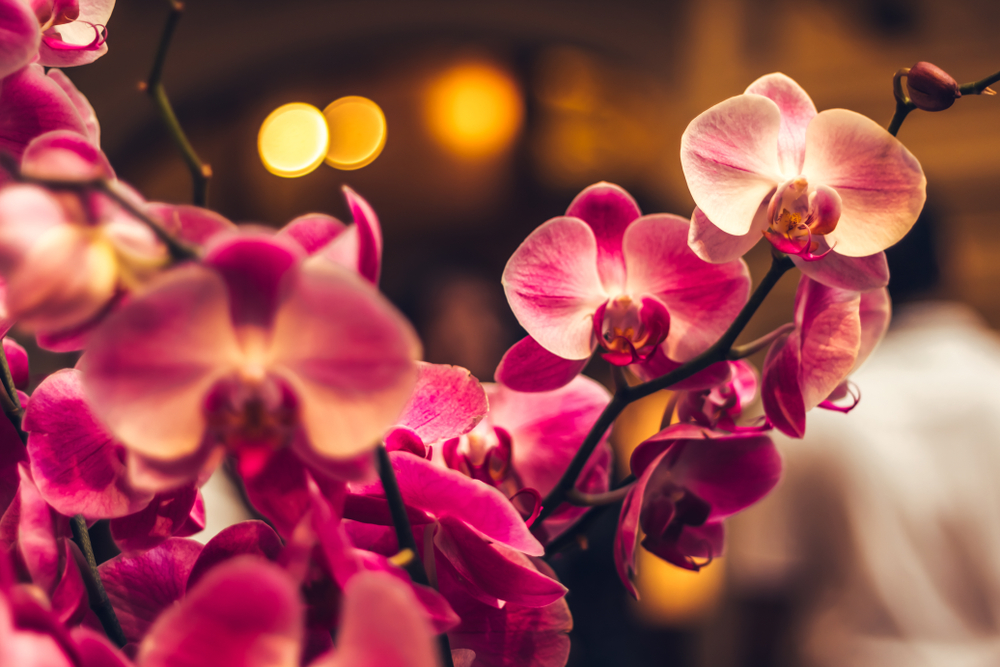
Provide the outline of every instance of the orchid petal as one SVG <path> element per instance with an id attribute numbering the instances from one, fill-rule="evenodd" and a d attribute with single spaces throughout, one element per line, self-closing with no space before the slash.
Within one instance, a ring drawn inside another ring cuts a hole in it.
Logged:
<path id="1" fill-rule="evenodd" d="M 492 544 L 479 533 L 457 518 L 443 515 L 439 520 L 439 527 L 435 537 L 435 545 L 457 571 L 476 588 L 480 589 L 490 597 L 529 607 L 540 607 L 545 606 L 563 597 L 568 590 L 558 582 L 542 574 L 535 569 L 528 558 L 519 552 Z"/>
<path id="2" fill-rule="evenodd" d="M 235 231 L 236 226 L 222 215 L 208 209 L 189 205 L 178 205 L 155 202 L 144 203 L 146 212 L 160 220 L 164 230 L 185 242 L 197 245 L 203 245 L 218 233 Z"/>
<path id="3" fill-rule="evenodd" d="M 3 79 L 3 89 L 0 95 L 0 150 L 5 150 L 19 159 L 27 144 L 37 136 L 53 130 L 71 130 L 86 136 L 87 127 L 79 115 L 73 103 L 57 83 L 45 76 L 42 66 L 31 64 Z"/>
<path id="4" fill-rule="evenodd" d="M 348 206 L 351 211 L 355 229 L 358 237 L 357 272 L 376 286 L 379 281 L 383 244 L 381 228 L 376 214 L 367 201 L 346 185 L 342 189 Z"/>
<path id="5" fill-rule="evenodd" d="M 821 260 L 807 261 L 795 255 L 790 256 L 793 262 L 802 273 L 813 280 L 834 288 L 863 292 L 887 286 L 889 279 L 889 272 L 885 254 L 881 252 L 865 257 L 849 257 L 839 254 L 835 249 L 825 255 Z"/>
<path id="6" fill-rule="evenodd" d="M 106 53 L 108 49 L 106 41 L 95 36 L 98 26 L 102 28 L 107 24 L 115 4 L 115 0 L 81 0 L 79 4 L 80 10 L 76 21 L 69 23 L 53 26 L 46 34 L 39 49 L 39 62 L 46 67 L 59 67 L 76 66 L 90 63 Z M 70 48 L 57 48 L 53 45 L 70 45 Z M 92 46 L 99 39 L 99 44 Z"/>
<path id="7" fill-rule="evenodd" d="M 796 297 L 796 322 L 801 332 L 801 339 L 799 382 L 806 411 L 810 410 L 824 400 L 851 371 L 859 352 L 861 337 L 861 325 L 859 312 L 860 296 L 855 292 L 827 287 L 803 276 Z"/>
<path id="8" fill-rule="evenodd" d="M 643 547 L 655 555 L 676 566 L 696 572 L 723 554 L 724 534 L 723 523 L 707 523 L 701 526 L 684 526 L 679 536 L 675 539 L 659 539 L 647 535 L 642 542 Z"/>
<path id="9" fill-rule="evenodd" d="M 411 326 L 381 294 L 338 267 L 325 263 L 305 265 L 290 278 L 288 297 L 280 308 L 274 324 L 271 353 L 275 365 L 292 385 L 300 402 L 300 417 L 314 449 L 321 454 L 336 459 L 350 458 L 372 449 L 397 418 L 410 396 L 417 374 L 415 360 L 420 355 L 420 344 Z M 344 313 L 337 317 L 316 318 L 316 313 Z"/>
<path id="10" fill-rule="evenodd" d="M 69 78 L 60 69 L 49 69 L 46 75 L 59 86 L 71 101 L 84 124 L 86 131 L 85 136 L 95 146 L 100 146 L 100 125 L 95 111 L 87 98 L 80 92 Z"/>
<path id="11" fill-rule="evenodd" d="M 761 202 L 785 179 L 778 158 L 778 145 L 782 123 L 779 107 L 770 99 L 756 95 L 744 95 L 731 98 L 716 105 L 695 118 L 683 133 L 681 144 L 681 163 L 687 183 L 696 204 L 714 224 L 727 233 L 740 237 L 750 231 Z"/>
<path id="12" fill-rule="evenodd" d="M 131 301 L 110 316 L 90 337 L 88 350 L 79 363 L 84 375 L 84 386 L 93 410 L 121 441 L 143 456 L 168 461 L 198 452 L 205 428 L 203 401 L 209 389 L 219 377 L 239 367 L 239 348 L 230 318 L 225 286 L 218 274 L 204 267 L 192 264 L 179 267 L 162 275 L 142 296 Z"/>
<path id="13" fill-rule="evenodd" d="M 747 234 L 735 236 L 723 231 L 708 219 L 702 210 L 696 207 L 693 213 L 688 238 L 688 245 L 699 258 L 712 263 L 725 263 L 741 258 L 760 240 L 763 230 L 767 228 L 767 200 L 760 205 Z"/>
<path id="14" fill-rule="evenodd" d="M 307 471 L 299 459 L 291 449 L 286 448 L 273 454 L 265 467 L 259 474 L 244 480 L 248 497 L 253 506 L 272 522 L 277 531 L 287 539 L 308 511 L 310 502 L 307 486 Z"/>
<path id="15" fill-rule="evenodd" d="M 200 479 L 207 479 L 221 462 L 225 455 L 225 449 L 207 436 L 193 453 L 173 459 L 162 459 L 147 457 L 126 447 L 126 464 L 132 486 L 155 493 L 168 492 L 186 484 L 195 483 Z"/>
<path id="16" fill-rule="evenodd" d="M 551 219 L 532 232 L 511 257 L 504 270 L 502 282 L 510 305 L 519 322 L 540 345 L 553 354 L 569 359 L 585 359 L 591 355 L 593 332 L 592 314 L 608 299 L 597 270 L 597 242 L 592 229 L 580 219 L 562 217 Z"/>
<path id="17" fill-rule="evenodd" d="M 883 288 L 862 293 L 860 297 L 859 313 L 861 328 L 861 335 L 857 357 L 852 368 L 852 372 L 861 366 L 885 335 L 891 319 L 891 301 L 887 290 Z"/>
<path id="18" fill-rule="evenodd" d="M 52 608 L 58 619 L 67 627 L 81 623 L 90 610 L 88 593 L 81 574 L 78 563 L 86 562 L 85 558 L 75 543 L 67 539 L 62 539 L 59 544 L 63 565 L 63 570 L 60 578 L 49 596 Z"/>
<path id="19" fill-rule="evenodd" d="M 802 172 L 810 182 L 833 187 L 842 199 L 842 214 L 836 227 L 826 238 L 839 254 L 851 257 L 862 257 L 877 253 L 899 241 L 915 223 L 925 201 L 926 179 L 918 161 L 898 140 L 875 122 L 859 114 L 841 108 L 821 112 L 809 125 L 805 163 Z"/>
<path id="20" fill-rule="evenodd" d="M 15 388 L 22 390 L 27 390 L 30 378 L 29 367 L 29 360 L 26 350 L 18 342 L 13 339 L 5 336 L 2 340 L 3 351 L 7 361 L 8 365 Z"/>
<path id="21" fill-rule="evenodd" d="M 213 567 L 238 555 L 257 555 L 276 562 L 281 551 L 282 543 L 277 533 L 263 521 L 251 520 L 238 523 L 223 529 L 205 545 L 191 569 L 186 585 L 187 590 L 191 590 Z"/>
<path id="22" fill-rule="evenodd" d="M 549 352 L 530 336 L 527 336 L 507 350 L 494 373 L 496 381 L 516 391 L 525 392 L 542 392 L 554 390 L 564 386 L 581 373 L 590 360 L 589 356 L 582 359 L 566 359 Z"/>
<path id="23" fill-rule="evenodd" d="M 49 376 L 40 384 L 29 401 L 22 426 L 28 434 L 28 449 L 33 477 L 43 498 L 59 512 L 68 516 L 82 514 L 89 519 L 114 518 L 138 512 L 150 502 L 152 494 L 132 488 L 127 479 L 127 471 L 120 457 L 122 447 L 96 418 L 84 397 L 80 370 L 66 369 Z"/>
<path id="24" fill-rule="evenodd" d="M 61 180 L 75 180 L 86 181 L 100 179 L 113 179 L 115 174 L 104 153 L 86 137 L 73 130 L 55 130 L 36 137 L 26 146 L 22 156 L 21 169 L 23 174 L 33 178 Z"/>
<path id="25" fill-rule="evenodd" d="M 137 662 L 145 667 L 270 667 L 298 665 L 304 629 L 304 610 L 296 585 L 283 570 L 265 560 L 249 556 L 240 556 L 211 570 L 181 603 L 166 611 L 158 618 L 139 648 Z"/>
<path id="26" fill-rule="evenodd" d="M 797 174 L 801 172 L 806 150 L 806 135 L 808 125 L 817 114 L 815 106 L 804 90 L 792 79 L 781 73 L 773 73 L 759 78 L 746 89 L 745 94 L 756 94 L 769 98 L 777 104 L 781 115 L 781 125 L 778 137 L 778 159 L 782 174 Z"/>
<path id="27" fill-rule="evenodd" d="M 641 216 L 641 211 L 632 196 L 619 186 L 605 182 L 599 182 L 586 188 L 574 198 L 566 212 L 566 216 L 581 219 L 589 225 L 593 232 L 597 242 L 597 260 L 598 272 L 605 290 L 609 291 L 619 291 L 625 283 L 625 267 L 622 252 L 622 238 L 626 229 L 633 221 Z"/>
<path id="28" fill-rule="evenodd" d="M 613 554 L 616 570 L 625 588 L 634 599 L 639 599 L 639 594 L 632 581 L 636 573 L 635 562 L 635 553 L 639 531 L 639 521 L 643 495 L 646 483 L 652 471 L 650 467 L 649 474 L 641 476 L 628 492 L 624 500 L 620 514 L 613 549 Z M 661 457 L 666 453 L 661 453 Z"/>
<path id="29" fill-rule="evenodd" d="M 289 237 L 295 240 L 308 255 L 313 255 L 346 230 L 346 225 L 333 216 L 319 213 L 311 213 L 297 217 L 289 222 L 277 233 L 278 237 Z"/>
<path id="30" fill-rule="evenodd" d="M 203 525 L 204 519 L 204 509 L 200 502 L 200 493 L 195 486 L 189 485 L 173 491 L 156 494 L 145 509 L 129 516 L 113 519 L 110 523 L 111 534 L 115 542 L 123 552 L 150 549 L 172 537 L 184 537 L 193 533 L 186 530 L 191 516 L 200 505 Z M 199 532 L 202 527 L 194 532 Z"/>
<path id="31" fill-rule="evenodd" d="M 58 642 L 58 637 L 48 633 L 35 631 L 19 627 L 21 619 L 15 619 L 12 607 L 6 596 L 0 596 L 0 663 L 7 665 L 16 665 L 20 667 L 76 667 L 76 663 L 67 647 Z M 39 613 L 47 613 L 39 607 Z"/>
<path id="32" fill-rule="evenodd" d="M 17 431 L 8 419 L 0 423 L 0 516 L 1 518 L 17 496 L 20 482 L 19 463 L 28 461 L 26 447 L 21 441 Z M 0 537 L 0 546 L 4 538 Z"/>
<path id="33" fill-rule="evenodd" d="M 489 408 L 486 392 L 477 379 L 467 370 L 457 366 L 433 364 L 418 362 L 417 383 L 396 424 L 409 428 L 426 443 L 446 438 L 455 437 L 469 432 L 482 420 Z"/>
<path id="34" fill-rule="evenodd" d="M 805 430 L 805 414 L 806 410 L 799 381 L 800 359 L 800 344 L 798 331 L 778 338 L 769 349 L 763 366 L 761 396 L 766 416 L 773 426 L 790 437 L 797 438 L 803 437 Z"/>
<path id="35" fill-rule="evenodd" d="M 187 578 L 202 548 L 201 544 L 192 540 L 172 537 L 152 550 L 130 554 L 122 554 L 98 566 L 99 574 L 120 622 L 125 636 L 129 642 L 140 642 L 159 615 L 184 597 Z"/>
<path id="36" fill-rule="evenodd" d="M 670 331 L 663 345 L 664 351 L 670 359 L 683 362 L 706 350 L 722 335 L 745 303 L 750 289 L 749 271 L 742 259 L 720 264 L 710 264 L 697 257 L 687 244 L 689 222 L 677 216 L 661 214 L 645 216 L 633 223 L 625 233 L 623 244 L 628 276 L 628 291 L 633 294 L 654 294 L 666 307 L 670 315 Z"/>
<path id="37" fill-rule="evenodd" d="M 22 463 L 18 467 L 20 478 L 17 541 L 21 556 L 32 581 L 47 593 L 51 592 L 59 581 L 60 547 L 58 540 L 56 519 L 51 508 L 43 499 L 31 477 L 26 464 Z"/>
<path id="38" fill-rule="evenodd" d="M 78 652 L 83 667 L 134 667 L 133 663 L 118 649 L 114 647 L 106 637 L 96 631 L 84 626 L 77 626 L 70 630 L 71 636 Z"/>
<path id="39" fill-rule="evenodd" d="M 38 20 L 27 3 L 16 0 L 6 0 L 0 4 L 0 79 L 7 77 L 32 62 L 38 50 L 41 37 Z"/>

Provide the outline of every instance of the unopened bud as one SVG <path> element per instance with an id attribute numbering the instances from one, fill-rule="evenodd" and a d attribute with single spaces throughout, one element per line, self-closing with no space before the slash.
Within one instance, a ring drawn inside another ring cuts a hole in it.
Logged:
<path id="1" fill-rule="evenodd" d="M 937 66 L 927 62 L 918 62 L 907 72 L 906 83 L 908 95 L 917 108 L 927 111 L 940 111 L 949 108 L 961 95 L 958 84 L 954 78 Z"/>

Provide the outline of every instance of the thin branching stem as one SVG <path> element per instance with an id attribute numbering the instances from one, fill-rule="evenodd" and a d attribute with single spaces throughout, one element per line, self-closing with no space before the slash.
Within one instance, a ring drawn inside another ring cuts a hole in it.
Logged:
<path id="1" fill-rule="evenodd" d="M 120 648 L 125 646 L 127 640 L 101 580 L 86 522 L 82 515 L 75 515 L 70 522 L 74 540 L 84 554 L 88 566 L 87 571 L 83 572 L 91 608 L 100 621 L 108 637 Z"/>
<path id="2" fill-rule="evenodd" d="M 162 74 L 174 31 L 184 9 L 183 3 L 176 0 L 170 0 L 171 11 L 167 18 L 151 71 L 147 80 L 142 86 L 152 99 L 173 142 L 180 152 L 191 174 L 193 190 L 192 198 L 195 205 L 205 207 L 207 202 L 208 183 L 212 174 L 210 166 L 200 159 L 187 137 L 173 109 L 162 83 Z"/>
<path id="3" fill-rule="evenodd" d="M 896 107 L 895 112 L 887 128 L 889 133 L 896 137 L 901 126 L 910 112 L 918 108 L 903 92 L 900 81 L 901 77 L 906 75 L 906 70 L 899 70 L 894 77 L 894 94 L 896 101 Z M 959 91 L 962 96 L 987 94 L 992 96 L 997 93 L 988 87 L 1000 80 L 1000 70 L 979 80 L 959 85 Z"/>

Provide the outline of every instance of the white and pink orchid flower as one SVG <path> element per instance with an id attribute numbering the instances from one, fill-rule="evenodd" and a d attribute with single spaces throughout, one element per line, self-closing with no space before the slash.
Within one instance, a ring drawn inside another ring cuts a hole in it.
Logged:
<path id="1" fill-rule="evenodd" d="M 307 262 L 299 245 L 268 234 L 245 231 L 214 236 L 202 264 L 187 264 L 159 276 L 144 292 L 115 311 L 93 332 L 81 363 L 84 385 L 95 413 L 129 450 L 133 482 L 148 488 L 172 488 L 197 477 L 202 470 L 213 467 L 226 451 L 236 455 L 242 474 L 252 476 L 264 470 L 273 455 L 291 447 L 306 457 L 338 462 L 372 450 L 396 419 L 413 390 L 420 344 L 409 323 L 368 283 L 329 262 Z"/>
<path id="2" fill-rule="evenodd" d="M 817 113 L 812 101 L 801 87 L 787 76 L 777 73 L 762 77 L 749 86 L 745 93 L 717 104 L 691 121 L 682 138 L 681 163 L 695 204 L 689 243 L 698 256 L 713 262 L 727 262 L 743 255 L 764 236 L 779 250 L 789 254 L 800 269 L 814 279 L 834 287 L 861 291 L 887 285 L 888 271 L 882 251 L 900 240 L 914 224 L 925 200 L 926 179 L 916 158 L 893 136 L 869 118 L 848 110 L 834 109 Z"/>
<path id="3" fill-rule="evenodd" d="M 107 52 L 106 35 L 106 24 L 114 8 L 115 0 L 0 0 L 0 79 L 36 61 L 44 67 L 61 67 L 81 65 L 92 62 Z"/>
<path id="4" fill-rule="evenodd" d="M 766 416 L 772 425 L 791 437 L 801 438 L 805 432 L 805 413 L 815 407 L 835 407 L 826 403 L 828 399 L 846 394 L 844 383 L 849 375 L 867 359 L 887 330 L 891 313 L 891 304 L 885 287 L 860 293 L 826 286 L 802 275 L 795 299 L 795 329 L 774 341 L 763 364 L 762 398 Z"/>
<path id="5" fill-rule="evenodd" d="M 530 234 L 508 261 L 502 280 L 512 311 L 530 335 L 507 352 L 496 373 L 497 381 L 519 391 L 547 391 L 564 385 L 579 373 L 597 348 L 608 362 L 621 366 L 630 365 L 641 377 L 664 374 L 708 348 L 721 335 L 744 304 L 750 287 L 746 265 L 738 257 L 720 265 L 700 260 L 687 246 L 689 221 L 669 214 L 644 215 L 627 191 L 610 183 L 597 183 L 576 196 L 565 216 L 551 219 Z"/>

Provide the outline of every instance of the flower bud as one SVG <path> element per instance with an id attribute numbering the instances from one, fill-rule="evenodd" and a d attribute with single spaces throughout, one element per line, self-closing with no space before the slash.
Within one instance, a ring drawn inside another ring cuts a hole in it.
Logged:
<path id="1" fill-rule="evenodd" d="M 958 84 L 952 76 L 935 65 L 927 62 L 918 62 L 911 68 L 907 74 L 906 82 L 908 95 L 917 108 L 927 111 L 940 111 L 949 108 L 961 95 Z"/>

